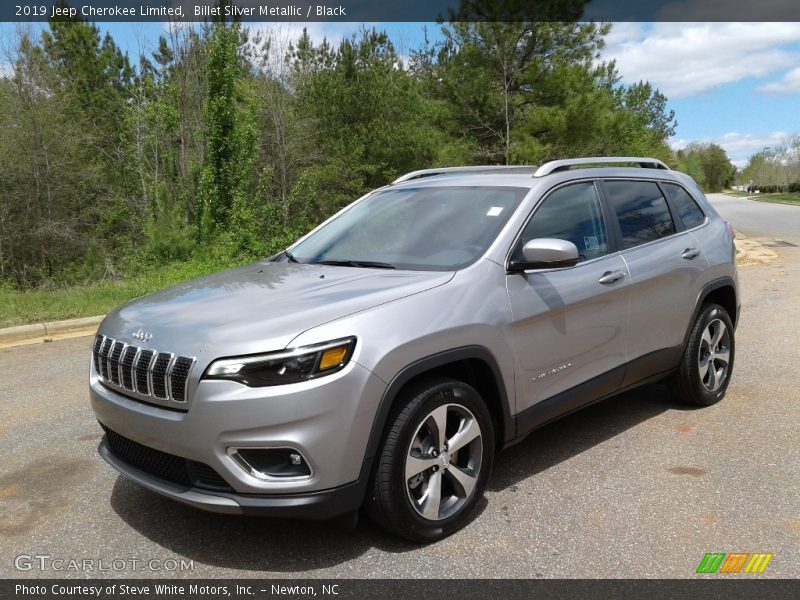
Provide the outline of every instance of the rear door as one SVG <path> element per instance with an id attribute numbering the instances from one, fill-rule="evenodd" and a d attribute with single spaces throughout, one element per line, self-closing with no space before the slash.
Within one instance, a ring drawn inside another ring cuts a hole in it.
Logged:
<path id="1" fill-rule="evenodd" d="M 702 285 L 707 262 L 693 233 L 685 227 L 675 206 L 670 206 L 660 185 L 655 181 L 614 179 L 602 181 L 602 186 L 612 218 L 618 245 L 630 276 L 631 305 L 628 350 L 629 366 L 625 384 L 632 383 L 652 374 L 674 367 L 680 359 L 683 340 L 695 307 L 695 301 Z M 684 191 L 669 189 L 670 193 Z"/>
<path id="2" fill-rule="evenodd" d="M 512 315 L 507 336 L 514 349 L 517 363 L 517 413 L 537 407 L 527 414 L 544 421 L 566 408 L 568 404 L 580 404 L 585 398 L 571 395 L 546 404 L 541 402 L 590 381 L 590 393 L 599 396 L 616 391 L 622 380 L 628 321 L 629 277 L 625 263 L 620 254 L 610 254 L 614 251 L 607 229 L 607 220 L 594 181 L 583 181 L 562 186 L 550 192 L 537 206 L 512 250 L 511 260 L 521 260 L 522 245 L 534 238 L 556 238 L 572 241 L 579 250 L 580 261 L 574 268 L 542 269 L 507 274 L 507 289 Z"/>

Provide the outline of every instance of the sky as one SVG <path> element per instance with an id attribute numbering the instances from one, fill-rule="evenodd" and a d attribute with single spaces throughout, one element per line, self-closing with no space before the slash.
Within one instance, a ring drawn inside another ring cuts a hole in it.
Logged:
<path id="1" fill-rule="evenodd" d="M 678 124 L 675 137 L 669 143 L 678 150 L 693 141 L 717 143 L 722 146 L 736 166 L 743 167 L 751 154 L 781 144 L 790 134 L 800 134 L 800 23 L 648 23 L 627 22 L 613 24 L 600 58 L 615 61 L 624 84 L 648 80 L 667 96 L 669 108 L 675 111 Z M 109 31 L 120 46 L 132 55 L 137 55 L 140 48 L 151 49 L 164 29 L 164 23 L 97 23 L 103 32 Z M 402 56 L 422 42 L 424 26 L 433 40 L 438 37 L 439 26 L 434 23 L 369 23 L 387 31 Z M 291 33 L 297 35 L 305 25 L 316 41 L 325 37 L 334 42 L 358 30 L 362 24 L 312 22 L 288 26 Z M 13 31 L 13 24 L 0 24 L 0 38 Z M 265 28 L 269 24 L 254 24 Z"/>

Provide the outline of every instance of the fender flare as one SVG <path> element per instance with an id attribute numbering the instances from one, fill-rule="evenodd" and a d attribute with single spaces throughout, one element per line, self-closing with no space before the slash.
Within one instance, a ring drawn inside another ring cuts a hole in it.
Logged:
<path id="1" fill-rule="evenodd" d="M 713 291 L 725 287 L 731 287 L 734 291 L 735 299 L 736 303 L 735 314 L 730 315 L 734 324 L 734 328 L 738 325 L 739 317 L 739 302 L 737 286 L 733 278 L 729 276 L 725 276 L 707 283 L 701 290 L 698 296 L 693 313 L 683 340 L 683 347 L 685 349 L 695 322 L 706 299 Z"/>
<path id="2" fill-rule="evenodd" d="M 416 376 L 441 366 L 467 359 L 478 359 L 488 364 L 493 373 L 498 391 L 501 408 L 504 437 L 502 441 L 504 445 L 516 436 L 515 418 L 511 415 L 508 397 L 501 371 L 492 353 L 485 347 L 476 345 L 456 348 L 422 358 L 410 364 L 397 373 L 387 387 L 381 399 L 372 425 L 365 454 L 365 461 L 370 461 L 376 455 L 381 444 L 389 416 L 399 393 L 403 386 Z"/>

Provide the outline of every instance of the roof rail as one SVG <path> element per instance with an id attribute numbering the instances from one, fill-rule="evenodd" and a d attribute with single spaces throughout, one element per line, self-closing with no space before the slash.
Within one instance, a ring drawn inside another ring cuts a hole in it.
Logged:
<path id="1" fill-rule="evenodd" d="M 482 166 L 471 166 L 449 167 L 426 169 L 410 172 L 396 179 L 391 183 L 395 184 L 415 179 L 442 175 L 455 174 L 479 174 L 515 172 L 520 173 L 534 173 L 536 166 L 522 165 L 521 166 L 515 165 L 508 166 L 504 165 L 484 165 Z"/>
<path id="2" fill-rule="evenodd" d="M 580 165 L 603 164 L 619 164 L 632 163 L 637 164 L 642 168 L 669 170 L 669 167 L 659 159 L 643 157 L 587 157 L 581 158 L 558 160 L 548 162 L 539 167 L 534 173 L 534 177 L 542 177 L 552 173 L 567 170 L 574 166 Z"/>

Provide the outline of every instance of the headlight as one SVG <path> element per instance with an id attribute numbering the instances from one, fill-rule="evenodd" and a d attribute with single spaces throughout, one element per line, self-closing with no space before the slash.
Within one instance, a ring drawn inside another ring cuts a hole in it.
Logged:
<path id="1" fill-rule="evenodd" d="M 221 359 L 213 362 L 205 372 L 203 379 L 220 380 L 232 380 L 253 387 L 273 386 L 300 382 L 337 372 L 343 368 L 349 361 L 355 345 L 355 338 L 350 337 L 321 344 L 272 353 Z"/>

